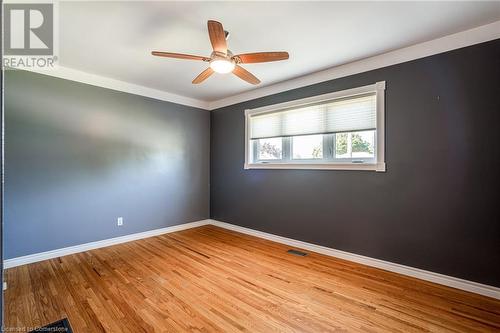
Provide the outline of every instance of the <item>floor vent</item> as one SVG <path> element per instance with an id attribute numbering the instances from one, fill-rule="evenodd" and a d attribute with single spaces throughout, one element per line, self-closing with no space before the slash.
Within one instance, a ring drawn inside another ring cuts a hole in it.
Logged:
<path id="1" fill-rule="evenodd" d="M 288 253 L 298 256 L 306 256 L 307 254 L 307 253 L 296 250 L 291 249 L 287 251 Z"/>

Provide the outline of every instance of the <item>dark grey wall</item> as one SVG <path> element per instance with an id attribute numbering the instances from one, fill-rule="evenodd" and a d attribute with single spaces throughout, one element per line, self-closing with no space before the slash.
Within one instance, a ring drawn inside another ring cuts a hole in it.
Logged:
<path id="1" fill-rule="evenodd" d="M 211 116 L 211 217 L 218 220 L 355 253 L 493 285 L 500 286 L 500 212 L 498 208 L 500 181 L 500 40 L 486 43 L 270 96 L 216 110 Z M 257 107 L 369 84 L 386 80 L 386 152 L 387 172 L 303 170 L 244 170 L 244 109 Z"/>
<path id="2" fill-rule="evenodd" d="M 5 82 L 6 147 L 5 222 L 4 226 L 5 258 L 11 258 L 64 247 L 209 218 L 209 144 L 210 112 L 193 108 L 27 72 L 7 71 Z M 124 217 L 124 226 L 118 227 L 115 221 L 118 216 Z"/>

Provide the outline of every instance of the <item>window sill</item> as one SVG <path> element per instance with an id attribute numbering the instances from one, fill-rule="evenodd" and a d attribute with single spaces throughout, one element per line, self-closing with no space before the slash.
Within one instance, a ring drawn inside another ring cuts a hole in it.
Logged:
<path id="1" fill-rule="evenodd" d="M 243 169 L 285 169 L 318 170 L 361 170 L 370 171 L 385 172 L 386 170 L 384 161 L 379 163 L 318 163 L 310 164 L 288 163 L 259 163 L 245 164 Z"/>

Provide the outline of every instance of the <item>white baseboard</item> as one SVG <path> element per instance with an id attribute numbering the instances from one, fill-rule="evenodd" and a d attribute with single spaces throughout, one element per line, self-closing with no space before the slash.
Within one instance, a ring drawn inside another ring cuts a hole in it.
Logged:
<path id="1" fill-rule="evenodd" d="M 390 262 L 368 257 L 326 247 L 247 228 L 215 220 L 207 219 L 139 233 L 93 242 L 78 245 L 54 250 L 5 260 L 4 265 L 5 269 L 36 262 L 68 255 L 136 240 L 211 224 L 226 229 L 250 235 L 318 253 L 351 261 L 424 280 L 443 285 L 479 294 L 493 298 L 500 299 L 500 288 L 449 276 Z"/>
<path id="2" fill-rule="evenodd" d="M 201 220 L 193 222 L 181 224 L 164 228 L 156 229 L 144 232 L 136 233 L 118 237 L 102 240 L 54 250 L 4 260 L 3 265 L 4 269 L 10 268 L 22 265 L 41 261 L 90 250 L 109 246 L 159 235 L 183 230 L 198 227 L 203 225 L 210 224 L 211 220 Z"/>
<path id="3" fill-rule="evenodd" d="M 377 259 L 351 253 L 301 241 L 251 229 L 231 224 L 214 220 L 210 220 L 210 224 L 223 228 L 250 235 L 269 240 L 288 245 L 292 247 L 303 249 L 322 254 L 347 260 L 393 272 L 447 286 L 479 294 L 497 299 L 500 299 L 500 288 L 466 280 L 411 267 Z"/>

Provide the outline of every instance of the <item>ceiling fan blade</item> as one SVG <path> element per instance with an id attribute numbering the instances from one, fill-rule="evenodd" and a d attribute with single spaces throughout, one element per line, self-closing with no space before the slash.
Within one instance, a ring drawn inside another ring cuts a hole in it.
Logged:
<path id="1" fill-rule="evenodd" d="M 210 61 L 210 58 L 205 57 L 201 56 L 192 55 L 176 53 L 164 52 L 156 51 L 152 51 L 151 54 L 155 56 L 165 57 L 182 59 L 193 60 Z"/>
<path id="2" fill-rule="evenodd" d="M 234 74 L 240 78 L 251 84 L 253 84 L 255 85 L 260 83 L 261 81 L 256 77 L 245 69 L 243 67 L 236 65 L 233 71 Z"/>
<path id="3" fill-rule="evenodd" d="M 256 63 L 276 61 L 285 60 L 289 58 L 289 56 L 288 52 L 256 52 L 258 53 L 254 53 L 240 54 L 235 56 L 235 58 L 239 58 L 240 62 L 243 63 Z"/>
<path id="4" fill-rule="evenodd" d="M 208 31 L 211 43 L 214 51 L 219 52 L 226 54 L 227 54 L 227 46 L 225 33 L 222 24 L 219 22 L 211 20 L 209 20 L 207 24 L 208 26 Z"/>
<path id="5" fill-rule="evenodd" d="M 209 67 L 198 75 L 192 82 L 194 84 L 198 84 L 204 81 L 205 80 L 214 73 L 213 69 Z"/>

